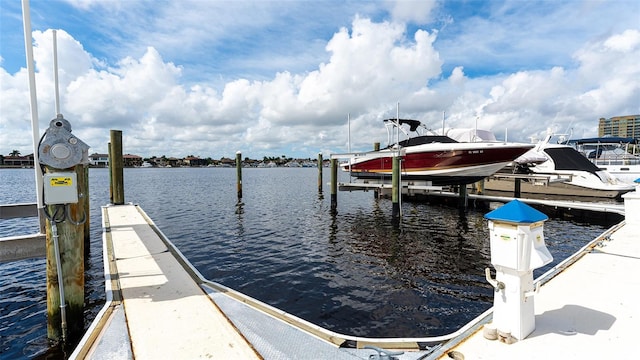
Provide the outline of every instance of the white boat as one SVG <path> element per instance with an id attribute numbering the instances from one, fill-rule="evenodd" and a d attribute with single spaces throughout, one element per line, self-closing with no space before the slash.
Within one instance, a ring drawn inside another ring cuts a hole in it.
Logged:
<path id="1" fill-rule="evenodd" d="M 601 169 L 572 147 L 563 143 L 551 143 L 552 134 L 548 134 L 546 138 L 533 149 L 516 159 L 512 165 L 509 172 L 504 171 L 494 175 L 484 183 L 484 189 L 491 191 L 505 191 L 514 192 L 517 180 L 519 180 L 519 193 L 524 194 L 613 198 L 618 198 L 624 193 L 635 190 L 635 186 L 619 180 L 608 172 Z"/>
<path id="2" fill-rule="evenodd" d="M 573 140 L 569 140 L 567 144 L 573 146 L 576 150 L 582 154 L 599 168 L 608 172 L 612 175 L 625 183 L 634 184 L 635 180 L 640 179 L 640 154 L 637 153 L 639 143 L 638 139 L 623 137 L 606 137 L 586 138 Z"/>
<path id="3" fill-rule="evenodd" d="M 460 142 L 443 135 L 424 135 L 420 132 L 424 127 L 418 120 L 400 119 L 387 119 L 383 121 L 387 127 L 389 147 L 380 150 L 355 154 L 349 154 L 349 161 L 341 165 L 344 171 L 350 172 L 351 176 L 361 179 L 390 179 L 392 175 L 392 158 L 398 155 L 402 159 L 400 167 L 401 176 L 402 180 L 416 180 L 429 181 L 433 185 L 450 185 L 469 184 L 485 178 L 493 174 L 533 147 L 533 144 L 513 143 L 494 141 Z M 402 131 L 404 140 L 398 140 Z"/>

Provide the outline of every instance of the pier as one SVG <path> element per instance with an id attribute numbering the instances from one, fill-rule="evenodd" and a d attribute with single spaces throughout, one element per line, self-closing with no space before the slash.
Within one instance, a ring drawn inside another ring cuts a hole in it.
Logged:
<path id="1" fill-rule="evenodd" d="M 108 282 L 109 301 L 101 315 L 106 318 L 100 320 L 114 325 L 87 349 L 78 348 L 74 358 L 134 358 L 138 359 L 183 358 L 260 359 L 250 345 L 193 279 L 180 259 L 155 231 L 142 211 L 134 205 L 106 206 L 103 211 L 105 258 L 105 272 Z M 85 345 L 91 341 L 91 337 L 84 337 Z M 123 315 L 126 319 L 126 325 L 122 320 Z"/>
<path id="2" fill-rule="evenodd" d="M 427 338 L 391 338 L 375 339 L 355 337 L 332 332 L 204 278 L 172 244 L 138 206 L 128 204 L 103 207 L 103 232 L 107 302 L 71 358 L 76 359 L 114 358 L 119 359 L 181 358 L 296 359 L 369 359 L 371 355 L 380 356 L 391 354 L 398 359 L 513 359 L 555 358 L 580 359 L 588 355 L 620 357 L 632 353 L 635 345 L 635 321 L 640 315 L 635 303 L 640 291 L 640 282 L 633 277 L 640 263 L 640 243 L 634 240 L 640 228 L 638 216 L 614 226 L 536 280 L 542 285 L 536 298 L 537 329 L 527 338 L 510 345 L 483 338 L 483 326 L 491 321 L 492 310 L 485 312 L 453 334 Z"/>

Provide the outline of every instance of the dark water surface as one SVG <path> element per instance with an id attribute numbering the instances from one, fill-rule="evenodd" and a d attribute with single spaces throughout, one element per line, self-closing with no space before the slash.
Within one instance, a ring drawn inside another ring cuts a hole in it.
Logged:
<path id="1" fill-rule="evenodd" d="M 317 168 L 243 169 L 243 205 L 237 206 L 235 168 L 125 169 L 125 201 L 140 204 L 159 227 L 204 276 L 328 329 L 350 335 L 373 337 L 423 337 L 451 333 L 490 307 L 494 292 L 484 279 L 484 268 L 490 266 L 488 232 L 484 212 L 473 210 L 462 212 L 450 207 L 408 202 L 402 204 L 403 218 L 399 229 L 391 225 L 391 201 L 374 199 L 373 192 L 339 192 L 337 215 L 330 212 L 329 169 L 324 169 L 324 192 L 320 194 L 317 188 Z M 46 335 L 45 262 L 43 258 L 0 264 L 0 355 L 2 359 L 60 357 L 60 350 L 50 350 Z M 100 207 L 108 203 L 108 169 L 90 169 L 92 243 L 86 282 L 86 327 L 104 303 Z M 545 223 L 545 239 L 555 262 L 533 272 L 536 277 L 606 230 L 603 226 L 551 219 Z M 0 170 L 0 204 L 35 202 L 33 169 Z M 38 222 L 34 219 L 0 220 L 0 237 L 35 232 Z M 349 180 L 341 173 L 341 181 Z"/>

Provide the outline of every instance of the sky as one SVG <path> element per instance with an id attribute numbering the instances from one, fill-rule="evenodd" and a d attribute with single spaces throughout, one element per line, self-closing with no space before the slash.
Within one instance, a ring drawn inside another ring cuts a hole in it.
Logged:
<path id="1" fill-rule="evenodd" d="M 71 124 L 73 134 L 91 147 L 89 153 L 106 153 L 112 130 L 122 130 L 124 153 L 146 156 L 233 158 L 237 151 L 250 158 L 276 157 L 315 158 L 321 152 L 327 159 L 331 153 L 371 150 L 375 142 L 387 145 L 387 133 L 381 120 L 395 117 L 416 119 L 435 131 L 450 128 L 478 128 L 493 131 L 499 140 L 530 142 L 532 138 L 543 138 L 548 129 L 575 138 L 597 136 L 598 118 L 640 114 L 640 2 L 635 0 L 503 1 L 457 0 L 451 1 L 277 0 L 271 1 L 153 0 L 30 0 L 30 8 L 37 90 L 38 134 L 43 134 L 56 116 L 53 57 L 53 29 L 57 35 L 60 112 Z M 14 0 L 0 0 L 0 154 L 7 156 L 15 149 L 24 155 L 33 153 L 28 81 L 21 2 Z"/>

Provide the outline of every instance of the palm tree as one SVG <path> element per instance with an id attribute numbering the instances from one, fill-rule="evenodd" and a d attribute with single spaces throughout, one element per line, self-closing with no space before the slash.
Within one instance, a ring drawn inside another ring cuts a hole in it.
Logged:
<path id="1" fill-rule="evenodd" d="M 9 155 L 13 157 L 17 157 L 21 155 L 20 151 L 18 150 L 13 150 Z"/>

